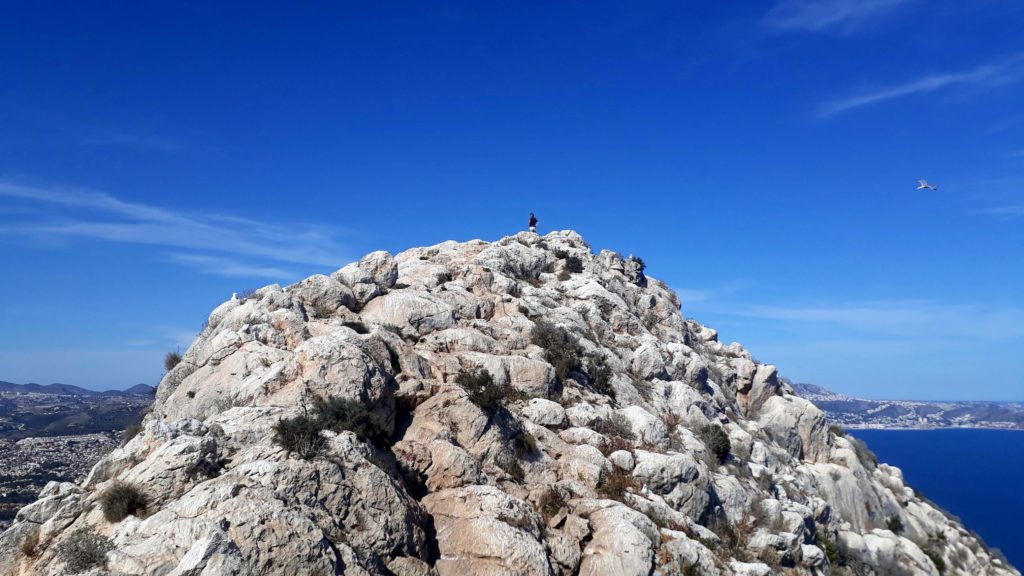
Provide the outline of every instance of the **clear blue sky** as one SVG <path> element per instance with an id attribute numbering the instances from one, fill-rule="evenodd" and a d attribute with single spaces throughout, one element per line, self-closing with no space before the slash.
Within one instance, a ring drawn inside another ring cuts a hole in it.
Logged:
<path id="1" fill-rule="evenodd" d="M 0 380 L 68 383 L 106 389 L 159 380 L 163 352 L 190 343 L 209 311 L 234 291 L 331 271 L 373 249 L 396 251 L 451 239 L 495 239 L 523 228 L 528 211 L 538 212 L 542 230 L 574 228 L 595 247 L 642 255 L 651 272 L 681 292 L 684 313 L 712 326 L 791 378 L 869 397 L 1024 400 L 1024 35 L 1024 5 L 1016 1 L 783 0 L 762 2 L 354 3 L 6 2 L 0 32 Z M 914 190 L 919 177 L 939 184 L 939 192 Z"/>

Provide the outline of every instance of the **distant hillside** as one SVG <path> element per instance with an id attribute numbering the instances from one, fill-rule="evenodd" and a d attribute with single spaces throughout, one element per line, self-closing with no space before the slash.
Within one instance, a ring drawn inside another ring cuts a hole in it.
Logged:
<path id="1" fill-rule="evenodd" d="M 37 384 L 14 384 L 0 381 L 0 440 L 16 441 L 28 437 L 75 435 L 119 431 L 139 421 L 142 410 L 152 402 L 155 396 L 155 389 L 142 383 L 126 390 L 94 391 L 66 384 L 41 385 Z"/>
<path id="2" fill-rule="evenodd" d="M 117 390 L 95 391 L 72 385 L 58 383 L 42 385 L 34 383 L 18 384 L 0 381 L 0 393 L 34 393 L 73 396 L 125 395 L 155 395 L 155 388 L 145 384 L 138 384 L 125 390 Z"/>
<path id="3" fill-rule="evenodd" d="M 979 428 L 1024 429 L 1024 403 L 1012 403 L 971 401 L 949 401 L 939 402 L 900 400 L 879 400 L 849 397 L 813 384 L 799 383 L 792 385 L 796 392 L 826 412 L 831 422 L 850 428 Z"/>

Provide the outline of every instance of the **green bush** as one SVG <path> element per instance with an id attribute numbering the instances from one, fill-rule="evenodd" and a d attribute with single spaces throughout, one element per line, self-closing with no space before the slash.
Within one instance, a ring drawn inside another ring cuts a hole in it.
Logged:
<path id="1" fill-rule="evenodd" d="M 64 541 L 60 543 L 57 549 L 58 554 L 65 565 L 65 569 L 68 573 L 73 574 L 84 572 L 96 567 L 106 568 L 106 553 L 113 549 L 112 544 L 106 539 L 96 534 L 91 528 L 81 527 L 72 532 Z"/>
<path id="2" fill-rule="evenodd" d="M 164 367 L 166 371 L 170 371 L 182 361 L 182 355 L 177 351 L 173 351 L 167 353 L 164 358 Z"/>
<path id="3" fill-rule="evenodd" d="M 846 435 L 846 431 L 840 426 L 836 424 L 829 425 L 828 432 L 831 434 L 838 437 Z"/>
<path id="4" fill-rule="evenodd" d="M 566 268 L 569 272 L 574 273 L 583 273 L 583 262 L 579 257 L 570 255 L 565 258 L 566 262 Z"/>
<path id="5" fill-rule="evenodd" d="M 612 370 L 600 359 L 590 361 L 587 370 L 589 383 L 594 390 L 599 393 L 614 397 L 614 390 L 611 385 Z"/>
<path id="6" fill-rule="evenodd" d="M 130 515 L 135 515 L 145 511 L 149 501 L 137 486 L 119 481 L 115 481 L 110 487 L 106 489 L 100 497 L 100 502 L 105 519 L 110 522 L 119 522 Z"/>
<path id="7" fill-rule="evenodd" d="M 731 443 L 729 437 L 720 426 L 712 424 L 708 424 L 701 429 L 700 438 L 708 449 L 715 457 L 719 464 L 724 462 L 731 449 Z"/>
<path id="8" fill-rule="evenodd" d="M 546 360 L 554 367 L 559 380 L 565 380 L 572 372 L 581 370 L 581 363 L 579 359 L 582 355 L 577 338 L 564 328 L 544 321 L 538 321 L 532 330 L 531 334 L 533 342 L 544 350 Z"/>
<path id="9" fill-rule="evenodd" d="M 331 397 L 326 400 L 319 399 L 315 402 L 314 409 L 317 420 L 322 429 L 329 429 L 335 432 L 350 431 L 356 434 L 360 438 L 378 444 L 387 440 L 390 434 L 386 420 L 379 415 L 372 412 L 360 401 L 336 397 Z"/>
<path id="10" fill-rule="evenodd" d="M 644 273 L 646 269 L 646 265 L 642 258 L 635 256 L 630 256 L 628 259 L 636 265 L 639 273 Z"/>
<path id="11" fill-rule="evenodd" d="M 293 418 L 281 418 L 274 428 L 274 441 L 289 452 L 293 452 L 307 460 L 316 457 L 325 445 L 325 439 L 321 432 L 323 425 L 315 418 L 304 414 Z"/>
<path id="12" fill-rule="evenodd" d="M 455 383 L 465 389 L 468 394 L 469 400 L 489 414 L 494 414 L 508 401 L 519 396 L 512 387 L 496 385 L 490 373 L 484 369 L 461 370 L 455 379 Z"/>
<path id="13" fill-rule="evenodd" d="M 317 399 L 314 403 L 312 416 L 304 414 L 291 418 L 281 418 L 275 427 L 274 441 L 287 450 L 298 454 L 305 459 L 315 458 L 324 447 L 326 440 L 322 434 L 323 429 L 337 432 L 350 431 L 363 440 L 369 441 L 379 446 L 384 444 L 390 437 L 388 422 L 381 416 L 371 411 L 361 401 L 331 396 L 327 399 Z"/>
<path id="14" fill-rule="evenodd" d="M 843 559 L 837 546 L 828 536 L 820 532 L 816 532 L 816 543 L 824 552 L 831 566 L 837 566 L 842 565 L 842 561 Z"/>
<path id="15" fill-rule="evenodd" d="M 887 529 L 898 535 L 903 532 L 904 526 L 899 516 L 894 515 L 888 519 L 886 525 Z"/>

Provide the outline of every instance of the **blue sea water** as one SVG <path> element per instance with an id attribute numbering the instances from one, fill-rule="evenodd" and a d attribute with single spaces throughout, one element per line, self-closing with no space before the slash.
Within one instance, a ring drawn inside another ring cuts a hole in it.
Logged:
<path id="1" fill-rule="evenodd" d="M 941 430 L 849 430 L 853 435 L 863 440 L 881 461 L 898 467 L 903 471 L 906 483 L 946 510 L 959 517 L 967 528 L 979 534 L 990 547 L 999 548 L 1016 568 L 1024 568 L 1024 528 L 1021 523 L 1024 511 L 1024 432 L 999 430 L 949 429 Z"/>

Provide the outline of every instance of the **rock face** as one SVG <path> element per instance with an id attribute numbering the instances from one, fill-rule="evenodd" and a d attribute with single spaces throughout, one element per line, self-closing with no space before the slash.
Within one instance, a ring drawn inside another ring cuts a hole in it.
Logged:
<path id="1" fill-rule="evenodd" d="M 337 574 L 384 576 L 774 574 L 1018 574 L 954 520 L 916 495 L 896 468 L 878 464 L 854 440 L 829 430 L 823 414 L 780 380 L 775 367 L 756 363 L 741 346 L 718 343 L 716 332 L 682 316 L 678 299 L 664 284 L 645 275 L 643 263 L 605 251 L 597 255 L 574 232 L 523 233 L 494 242 L 451 242 L 392 255 L 378 251 L 329 275 L 317 275 L 289 287 L 267 286 L 245 299 L 218 306 L 180 364 L 165 375 L 141 433 L 100 461 L 81 485 L 51 483 L 0 537 L 0 575 L 135 574 L 170 576 Z M 334 427 L 290 453 L 277 442 L 281 421 L 313 413 L 318 400 L 332 397 L 357 401 L 384 427 L 380 434 Z M 130 483 L 145 495 L 148 506 L 114 522 L 103 514 L 103 497 L 114 483 Z M 480 368 L 488 372 L 501 396 L 498 407 L 475 401 L 456 379 Z M 103 545 L 83 566 L 82 534 Z"/>

